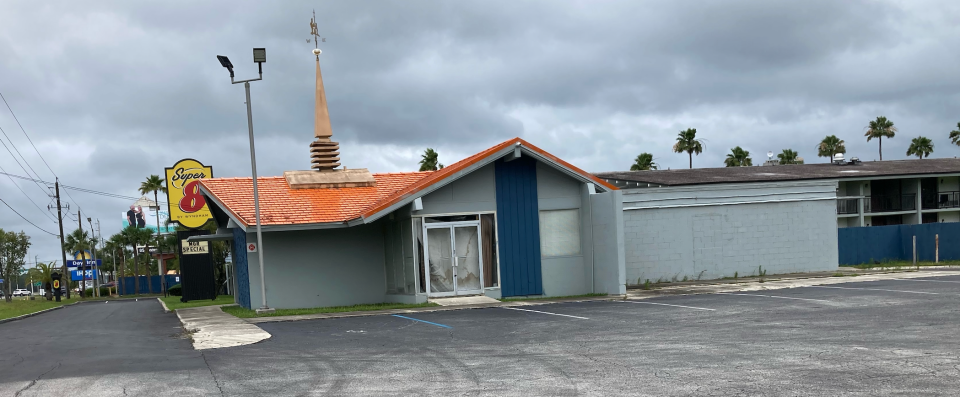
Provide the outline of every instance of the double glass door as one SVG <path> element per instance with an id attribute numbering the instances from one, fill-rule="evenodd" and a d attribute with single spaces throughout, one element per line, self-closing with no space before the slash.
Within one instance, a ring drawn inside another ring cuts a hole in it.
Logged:
<path id="1" fill-rule="evenodd" d="M 483 288 L 482 261 L 480 249 L 480 222 L 457 222 L 455 223 L 442 223 L 424 224 L 424 234 L 427 248 L 426 252 L 425 271 L 429 276 L 427 280 L 429 296 L 445 296 L 481 294 Z"/>

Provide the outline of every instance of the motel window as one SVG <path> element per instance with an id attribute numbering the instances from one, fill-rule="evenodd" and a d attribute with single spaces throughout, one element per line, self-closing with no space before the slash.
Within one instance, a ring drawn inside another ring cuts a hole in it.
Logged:
<path id="1" fill-rule="evenodd" d="M 581 255 L 581 250 L 579 209 L 569 209 L 567 210 L 548 210 L 540 211 L 539 219 L 540 223 L 541 256 L 546 257 L 566 256 Z"/>

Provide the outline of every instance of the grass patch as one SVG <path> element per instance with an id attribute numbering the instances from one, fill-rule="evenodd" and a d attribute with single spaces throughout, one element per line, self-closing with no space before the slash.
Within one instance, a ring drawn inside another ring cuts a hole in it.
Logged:
<path id="1" fill-rule="evenodd" d="M 915 267 L 916 268 L 912 261 L 883 261 L 879 263 L 864 264 L 849 266 L 850 267 L 859 269 L 888 268 L 895 269 Z M 938 263 L 930 261 L 922 261 L 918 262 L 919 267 L 932 266 L 960 266 L 960 260 L 943 260 Z"/>
<path id="2" fill-rule="evenodd" d="M 510 298 L 506 298 L 498 299 L 502 302 L 519 301 L 537 300 L 550 299 L 564 299 L 577 298 L 594 297 L 607 296 L 607 294 L 595 293 L 589 293 L 591 294 L 573 295 L 567 296 L 545 297 L 526 297 Z"/>
<path id="3" fill-rule="evenodd" d="M 860 276 L 860 274 L 853 273 L 849 273 L 837 272 L 830 276 L 833 277 L 853 277 Z"/>
<path id="4" fill-rule="evenodd" d="M 181 297 L 177 296 L 159 297 L 166 305 L 168 309 L 175 310 L 185 308 L 208 306 L 217 305 L 234 304 L 234 297 L 230 295 L 220 295 L 214 300 L 193 300 L 185 303 L 180 301 Z"/>
<path id="5" fill-rule="evenodd" d="M 0 299 L 0 319 L 5 319 L 36 312 L 71 303 L 76 302 L 75 299 L 68 300 L 62 298 L 61 303 L 54 300 L 48 301 L 41 296 L 37 296 L 35 300 L 29 300 L 29 297 L 13 297 L 11 302 L 8 302 L 4 299 Z"/>
<path id="6" fill-rule="evenodd" d="M 258 315 L 255 310 L 236 306 L 223 307 L 222 311 L 240 318 L 266 317 L 300 315 L 327 313 L 335 313 L 363 311 L 418 308 L 440 306 L 435 303 L 428 302 L 417 304 L 389 303 L 367 304 L 363 304 L 348 306 L 325 307 L 297 309 L 277 309 L 272 313 Z"/>

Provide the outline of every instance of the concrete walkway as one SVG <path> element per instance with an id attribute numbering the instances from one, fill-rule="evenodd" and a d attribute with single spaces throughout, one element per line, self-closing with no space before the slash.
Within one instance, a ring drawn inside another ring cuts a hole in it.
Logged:
<path id="1" fill-rule="evenodd" d="M 734 292 L 771 290 L 819 285 L 826 285 L 843 283 L 931 277 L 955 275 L 960 275 L 960 269 L 953 267 L 939 267 L 937 268 L 923 268 L 919 271 L 912 270 L 904 271 L 874 272 L 860 272 L 840 271 L 846 275 L 841 277 L 829 276 L 800 276 L 785 278 L 778 276 L 765 277 L 765 282 L 761 282 L 756 278 L 741 281 L 729 280 L 710 282 L 700 284 L 688 283 L 682 283 L 682 285 L 658 285 L 656 289 L 647 290 L 639 289 L 628 290 L 627 299 L 646 299 L 659 296 L 678 295 L 707 294 Z"/>
<path id="2" fill-rule="evenodd" d="M 179 309 L 176 312 L 185 330 L 191 334 L 194 349 L 199 350 L 248 345 L 270 338 L 270 334 L 255 325 L 222 311 L 221 305 Z"/>

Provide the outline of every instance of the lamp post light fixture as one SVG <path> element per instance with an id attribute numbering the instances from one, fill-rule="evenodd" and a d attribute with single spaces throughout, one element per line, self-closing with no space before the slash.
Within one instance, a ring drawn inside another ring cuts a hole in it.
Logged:
<path id="1" fill-rule="evenodd" d="M 257 242 L 257 248 L 261 286 L 261 292 L 262 304 L 256 313 L 270 313 L 275 310 L 268 307 L 265 289 L 264 262 L 260 214 L 256 165 L 254 135 L 253 131 L 250 86 L 249 82 L 262 80 L 262 63 L 266 62 L 266 53 L 265 48 L 253 48 L 253 54 L 254 62 L 258 64 L 258 78 L 238 81 L 234 81 L 234 77 L 233 65 L 226 56 L 218 55 L 217 57 L 222 66 L 229 70 L 232 85 L 235 84 L 243 83 L 245 88 L 250 151 L 256 226 Z"/>

